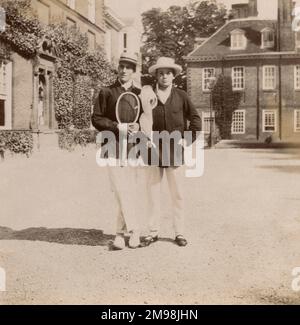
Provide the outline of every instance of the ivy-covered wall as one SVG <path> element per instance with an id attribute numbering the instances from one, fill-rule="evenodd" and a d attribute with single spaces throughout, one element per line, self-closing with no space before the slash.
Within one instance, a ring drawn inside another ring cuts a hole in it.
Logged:
<path id="1" fill-rule="evenodd" d="M 5 32 L 0 33 L 0 41 L 2 45 L 0 52 L 0 60 L 11 58 L 13 53 L 17 53 L 33 65 L 33 69 L 38 63 L 38 58 L 41 41 L 46 42 L 47 46 L 55 53 L 56 59 L 55 65 L 56 67 L 53 81 L 54 93 L 55 115 L 60 129 L 73 128 L 84 129 L 90 127 L 91 102 L 92 88 L 96 92 L 102 86 L 112 83 L 115 78 L 115 74 L 112 68 L 104 57 L 104 51 L 99 47 L 91 53 L 88 48 L 88 41 L 87 36 L 75 28 L 69 28 L 64 24 L 59 24 L 46 26 L 42 25 L 34 15 L 30 4 L 30 0 L 0 0 L 0 6 L 4 8 L 6 12 L 6 28 Z M 30 111 L 32 107 L 25 108 Z"/>
<path id="2" fill-rule="evenodd" d="M 32 152 L 33 148 L 33 136 L 31 132 L 29 131 L 1 131 L 0 134 L 0 152 L 3 151 L 8 150 L 12 152 L 17 153 L 26 154 L 28 157 L 31 152 Z"/>

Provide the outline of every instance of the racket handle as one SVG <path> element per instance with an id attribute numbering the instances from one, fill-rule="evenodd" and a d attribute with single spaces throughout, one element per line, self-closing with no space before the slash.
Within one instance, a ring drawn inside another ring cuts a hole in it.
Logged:
<path id="1" fill-rule="evenodd" d="M 128 128 L 128 124 L 126 123 L 120 123 L 119 125 L 118 123 L 119 135 L 119 146 L 120 144 L 119 153 L 119 157 L 121 164 L 121 166 L 126 166 L 127 154 L 127 140 Z"/>

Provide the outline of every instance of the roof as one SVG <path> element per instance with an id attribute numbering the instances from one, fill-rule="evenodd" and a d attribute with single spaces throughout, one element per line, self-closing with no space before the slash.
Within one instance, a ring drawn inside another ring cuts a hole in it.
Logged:
<path id="1" fill-rule="evenodd" d="M 277 20 L 264 20 L 252 17 L 248 17 L 249 18 L 231 20 L 228 22 L 209 38 L 199 46 L 186 57 L 186 61 L 195 61 L 198 59 L 204 59 L 224 57 L 235 54 L 237 55 L 242 54 L 267 53 L 265 52 L 275 51 L 275 48 L 271 49 L 265 49 L 261 48 L 261 31 L 267 27 L 276 31 L 277 25 Z M 246 49 L 240 50 L 232 50 L 231 47 L 230 33 L 235 30 L 239 30 L 244 31 L 247 39 L 247 45 Z"/>
<path id="2" fill-rule="evenodd" d="M 118 17 L 114 11 L 110 8 L 106 6 L 104 8 L 105 21 L 118 31 L 122 29 L 125 25 L 125 22 Z"/>

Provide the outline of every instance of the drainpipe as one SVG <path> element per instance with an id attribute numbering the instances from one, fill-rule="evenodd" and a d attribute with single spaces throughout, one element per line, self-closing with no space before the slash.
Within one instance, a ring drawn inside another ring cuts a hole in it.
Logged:
<path id="1" fill-rule="evenodd" d="M 279 66 L 279 105 L 278 118 L 279 138 L 281 141 L 282 137 L 282 126 L 281 128 L 282 120 L 282 66 L 281 55 L 279 55 L 278 68 Z M 277 31 L 277 48 L 278 52 L 281 52 L 281 25 L 280 10 L 278 7 Z"/>
<path id="2" fill-rule="evenodd" d="M 257 118 L 256 122 L 257 124 L 256 131 L 256 135 L 257 141 L 259 141 L 260 131 L 260 96 L 260 77 L 259 79 L 260 66 L 258 62 L 257 67 Z"/>
<path id="3" fill-rule="evenodd" d="M 278 119 L 279 135 L 279 139 L 282 140 L 282 59 L 280 54 L 279 59 L 279 106 Z"/>

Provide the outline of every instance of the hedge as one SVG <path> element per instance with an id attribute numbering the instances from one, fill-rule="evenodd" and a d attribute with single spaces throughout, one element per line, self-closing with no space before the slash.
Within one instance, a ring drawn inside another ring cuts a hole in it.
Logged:
<path id="1" fill-rule="evenodd" d="M 27 157 L 32 153 L 33 147 L 33 136 L 31 131 L 0 131 L 0 147 L 4 149 L 5 150 L 3 151 L 8 150 L 14 153 L 19 153 L 28 155 L 27 156 Z"/>

